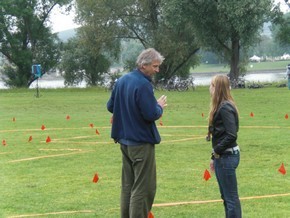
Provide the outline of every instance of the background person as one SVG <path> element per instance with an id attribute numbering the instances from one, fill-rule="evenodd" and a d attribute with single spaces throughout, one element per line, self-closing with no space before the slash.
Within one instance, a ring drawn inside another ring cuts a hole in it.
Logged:
<path id="1" fill-rule="evenodd" d="M 286 76 L 288 80 L 288 88 L 290 91 L 290 64 L 288 64 L 286 72 Z"/>
<path id="2" fill-rule="evenodd" d="M 151 78 L 154 74 L 159 72 L 159 67 L 164 59 L 162 55 L 153 48 L 149 48 L 141 53 L 138 57 L 136 63 L 138 68 L 127 74 L 121 77 L 117 82 L 113 90 L 110 98 L 107 104 L 107 109 L 113 114 L 113 118 L 111 136 L 114 140 L 120 144 L 122 155 L 122 179 L 121 202 L 121 218 L 147 218 L 153 203 L 156 191 L 156 174 L 155 151 L 155 144 L 160 143 L 161 139 L 155 123 L 161 116 L 163 112 L 163 108 L 167 106 L 166 101 L 166 96 L 162 96 L 157 100 L 155 99 L 151 82 Z"/>
<path id="3" fill-rule="evenodd" d="M 239 129 L 239 125 L 238 110 L 230 92 L 230 81 L 226 75 L 217 75 L 212 78 L 209 90 L 211 96 L 211 100 L 209 116 L 209 132 L 212 137 L 212 145 L 213 151 L 210 166 L 211 170 L 215 172 L 219 187 L 220 193 L 224 203 L 226 218 L 241 218 L 241 207 L 238 192 L 236 173 L 236 168 L 238 167 L 240 159 L 240 150 L 236 140 L 237 140 L 237 133 Z"/>

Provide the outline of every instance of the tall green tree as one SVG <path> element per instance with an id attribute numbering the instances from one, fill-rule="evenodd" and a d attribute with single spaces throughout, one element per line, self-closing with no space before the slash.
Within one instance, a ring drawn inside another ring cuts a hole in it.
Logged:
<path id="1" fill-rule="evenodd" d="M 266 36 L 261 36 L 260 42 L 256 45 L 250 48 L 248 53 L 249 53 L 250 56 L 256 55 L 262 57 L 274 57 L 281 56 L 285 53 L 289 53 L 290 48 L 290 44 L 283 44 L 282 46 L 280 42 L 279 44 L 279 41 L 272 37 Z"/>
<path id="2" fill-rule="evenodd" d="M 71 2 L 71 0 L 1 0 L 0 3 L 0 51 L 9 62 L 5 67 L 3 73 L 3 78 L 7 86 L 12 87 L 29 87 L 32 82 L 36 79 L 31 73 L 31 68 L 33 64 L 41 64 L 42 68 L 42 73 L 44 74 L 56 65 L 59 57 L 59 48 L 56 35 L 52 34 L 50 29 L 47 25 L 50 13 L 55 6 L 58 5 L 62 6 Z"/>
<path id="3" fill-rule="evenodd" d="M 260 31 L 264 23 L 273 19 L 280 13 L 279 7 L 274 5 L 273 0 L 245 0 L 241 1 L 225 0 L 176 0 L 176 7 L 180 9 L 179 13 L 183 13 L 185 17 L 190 19 L 195 29 L 199 41 L 203 47 L 213 51 L 224 58 L 225 61 L 230 65 L 230 79 L 237 79 L 240 73 L 243 61 L 241 57 L 241 50 L 245 54 L 247 49 L 252 45 L 256 43 L 259 37 Z"/>
<path id="4" fill-rule="evenodd" d="M 281 45 L 285 46 L 289 46 L 290 44 L 290 13 L 285 13 L 282 18 L 272 26 L 272 33 L 274 37 Z M 289 6 L 290 8 L 290 3 Z"/>
<path id="5" fill-rule="evenodd" d="M 64 46 L 64 52 L 62 56 L 62 59 L 60 67 L 61 71 L 64 72 L 65 85 L 76 85 L 82 82 L 82 81 L 86 81 L 86 84 L 90 86 L 96 86 L 99 82 L 103 80 L 103 74 L 108 73 L 110 65 L 110 61 L 108 57 L 98 51 L 99 52 L 95 52 L 95 50 L 91 50 L 91 47 L 88 47 L 87 44 L 83 44 L 79 37 L 76 37 L 69 40 Z"/>
<path id="6" fill-rule="evenodd" d="M 170 11 L 173 10 L 170 3 L 173 0 L 121 0 L 117 1 L 113 0 L 77 0 L 77 12 L 79 21 L 88 27 L 97 29 L 101 32 L 107 33 L 107 40 L 122 39 L 133 39 L 137 40 L 142 44 L 144 48 L 153 47 L 159 51 L 164 55 L 165 60 L 161 67 L 160 73 L 157 79 L 163 78 L 167 79 L 175 75 L 179 75 L 184 76 L 188 75 L 190 67 L 195 65 L 197 61 L 196 53 L 199 48 L 195 40 L 194 29 L 190 26 L 190 21 L 184 22 L 180 19 L 174 19 Z"/>
<path id="7" fill-rule="evenodd" d="M 68 85 L 78 84 L 84 80 L 90 86 L 96 86 L 98 82 L 102 82 L 104 73 L 108 73 L 110 66 L 112 62 L 116 61 L 118 55 L 120 51 L 120 39 L 115 37 L 111 35 L 111 31 L 104 28 L 100 28 L 101 24 L 98 24 L 100 21 L 89 18 L 93 23 L 97 23 L 96 25 L 91 25 L 91 23 L 84 23 L 81 27 L 77 29 L 77 33 L 76 37 L 68 42 L 65 46 L 65 50 L 62 59 L 61 64 L 61 68 L 64 72 L 65 83 Z"/>

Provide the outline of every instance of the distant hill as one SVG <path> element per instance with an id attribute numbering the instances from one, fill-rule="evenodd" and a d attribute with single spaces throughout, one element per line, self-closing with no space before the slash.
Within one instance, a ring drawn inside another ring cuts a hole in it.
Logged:
<path id="1" fill-rule="evenodd" d="M 75 36 L 76 34 L 76 29 L 70 29 L 68 30 L 62 31 L 57 33 L 58 36 L 60 40 L 64 42 L 69 41 L 67 40 Z"/>
<path id="2" fill-rule="evenodd" d="M 272 24 L 269 22 L 265 23 L 264 23 L 262 31 L 262 35 L 269 36 L 267 37 L 272 37 L 272 34 L 271 29 L 270 29 Z"/>

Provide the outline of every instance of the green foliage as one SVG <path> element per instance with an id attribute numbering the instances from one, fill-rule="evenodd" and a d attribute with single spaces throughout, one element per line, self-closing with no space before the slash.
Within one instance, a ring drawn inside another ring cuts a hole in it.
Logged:
<path id="1" fill-rule="evenodd" d="M 108 73 L 110 65 L 110 62 L 103 54 L 95 53 L 86 45 L 88 44 L 83 44 L 79 37 L 71 39 L 66 43 L 64 45 L 64 52 L 62 56 L 62 60 L 60 68 L 64 73 L 65 85 L 75 85 L 80 83 L 84 80 L 90 86 L 95 86 L 103 80 L 103 74 Z"/>
<path id="2" fill-rule="evenodd" d="M 120 41 L 113 33 L 117 27 L 116 25 L 109 22 L 105 23 L 98 17 L 109 12 L 105 11 L 98 7 L 95 7 L 97 2 L 91 1 L 87 1 L 85 2 L 79 1 L 76 6 L 78 14 L 77 17 L 79 21 L 83 24 L 82 27 L 78 28 L 76 37 L 65 43 L 63 55 L 62 54 L 61 70 L 64 71 L 64 77 L 66 85 L 74 85 L 84 81 L 90 86 L 95 86 L 103 81 L 104 74 L 107 74 L 111 65 L 117 58 L 120 51 Z M 94 9 L 96 10 L 97 14 L 90 13 Z"/>
<path id="3" fill-rule="evenodd" d="M 137 40 L 142 44 L 144 48 L 153 47 L 160 51 L 165 58 L 165 60 L 161 67 L 160 74 L 156 75 L 159 77 L 169 78 L 175 75 L 188 75 L 190 67 L 195 65 L 197 61 L 195 54 L 198 50 L 198 46 L 195 41 L 194 33 L 189 21 L 185 23 L 172 19 L 175 9 L 170 4 L 171 1 L 161 1 L 157 0 L 143 1 L 124 0 L 120 1 L 106 0 L 89 1 L 77 0 L 77 11 L 79 21 L 85 24 L 88 31 L 92 30 L 107 34 L 105 38 L 108 42 L 117 39 L 132 39 Z M 127 61 L 128 67 L 132 68 L 133 58 Z"/>
<path id="4" fill-rule="evenodd" d="M 183 0 L 180 9 L 180 13 L 184 13 L 186 14 L 185 18 L 190 19 L 196 31 L 197 37 L 200 43 L 205 47 L 215 52 L 223 57 L 230 66 L 230 77 L 235 79 L 239 76 L 241 64 L 241 49 L 245 53 L 249 46 L 256 42 L 259 34 L 259 31 L 262 27 L 264 23 L 274 17 L 279 11 L 274 5 L 272 0 L 252 0 L 236 1 L 228 0 L 222 1 L 208 0 L 204 1 L 196 0 Z"/>
<path id="5" fill-rule="evenodd" d="M 290 36 L 289 38 L 290 30 L 290 13 L 286 13 L 279 21 L 274 24 L 272 30 L 273 28 L 273 33 L 274 37 L 281 45 L 285 46 L 289 46 L 290 44 Z"/>
<path id="6" fill-rule="evenodd" d="M 36 79 L 31 74 L 31 68 L 33 64 L 41 64 L 42 66 L 43 73 L 45 73 L 55 66 L 58 60 L 59 56 L 57 37 L 51 33 L 50 29 L 46 25 L 50 12 L 56 4 L 62 5 L 69 3 L 71 0 L 53 1 L 54 0 L 46 1 L 7 0 L 1 0 L 0 5 L 1 10 L 0 17 L 0 52 L 4 55 L 8 62 L 8 66 L 5 67 L 3 79 L 8 87 L 29 87 L 32 82 Z"/>
<path id="7" fill-rule="evenodd" d="M 275 37 L 261 36 L 261 37 L 258 43 L 254 46 L 250 47 L 248 53 L 250 57 L 254 55 L 256 55 L 262 57 L 274 57 L 281 56 L 285 53 L 289 53 L 290 45 L 290 44 L 286 45 L 280 45 L 282 44 L 278 42 L 277 37 L 275 40 Z"/>
<path id="8" fill-rule="evenodd" d="M 123 40 L 122 42 L 121 60 L 122 65 L 123 63 L 124 69 L 125 69 L 130 71 L 136 68 L 136 58 L 141 52 L 144 48 L 141 43 L 137 40 L 132 39 L 130 40 Z"/>

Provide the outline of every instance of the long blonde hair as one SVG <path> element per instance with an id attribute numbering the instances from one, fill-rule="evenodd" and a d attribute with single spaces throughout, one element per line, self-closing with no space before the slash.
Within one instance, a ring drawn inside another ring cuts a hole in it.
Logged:
<path id="1" fill-rule="evenodd" d="M 234 100 L 231 94 L 230 89 L 230 83 L 229 78 L 225 75 L 217 75 L 213 77 L 211 83 L 213 87 L 214 85 L 214 92 L 212 93 L 210 106 L 209 119 L 209 125 L 212 125 L 213 119 L 214 116 L 217 111 L 222 103 L 226 101 L 230 102 L 235 108 L 238 114 L 238 110 L 237 108 Z"/>

